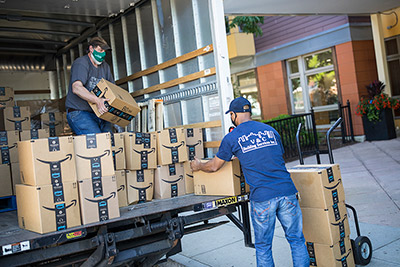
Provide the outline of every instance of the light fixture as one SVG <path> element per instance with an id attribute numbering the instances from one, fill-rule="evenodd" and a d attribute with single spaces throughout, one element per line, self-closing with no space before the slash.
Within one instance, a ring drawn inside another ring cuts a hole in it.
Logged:
<path id="1" fill-rule="evenodd" d="M 69 9 L 70 7 L 70 5 L 68 4 L 64 6 L 64 9 Z"/>
<path id="2" fill-rule="evenodd" d="M 392 25 L 387 26 L 388 31 L 389 30 L 396 26 L 398 23 L 398 16 L 396 12 L 394 11 L 389 12 L 385 13 L 387 12 L 381 12 L 381 14 L 386 15 L 390 15 L 394 14 L 395 15 L 395 19 L 396 19 L 395 23 Z"/>

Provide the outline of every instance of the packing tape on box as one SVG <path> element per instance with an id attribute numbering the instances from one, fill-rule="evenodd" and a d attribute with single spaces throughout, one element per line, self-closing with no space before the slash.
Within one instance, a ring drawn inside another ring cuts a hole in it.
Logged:
<path id="1" fill-rule="evenodd" d="M 179 163 L 179 157 L 178 148 L 182 146 L 183 145 L 185 145 L 185 142 L 183 141 L 181 141 L 181 144 L 176 146 L 171 146 L 161 145 L 165 148 L 170 149 L 171 153 L 172 164 L 173 163 Z"/>
<path id="2" fill-rule="evenodd" d="M 78 154 L 75 155 L 79 157 L 80 158 L 85 159 L 90 161 L 91 175 L 92 175 L 91 180 L 92 178 L 93 196 L 96 197 L 102 197 L 103 195 L 102 178 L 101 158 L 105 156 L 111 155 L 110 154 L 110 150 L 105 150 L 103 154 L 96 156 L 90 157 L 82 156 Z"/>
<path id="3" fill-rule="evenodd" d="M 10 153 L 9 149 L 10 150 L 8 146 L 5 146 L 0 148 L 1 150 L 1 164 L 9 164 L 10 162 Z"/>
<path id="4" fill-rule="evenodd" d="M 19 118 L 21 117 L 21 113 L 20 108 L 19 106 L 13 106 L 13 117 L 15 118 Z"/>
<path id="5" fill-rule="evenodd" d="M 143 169 L 141 170 L 137 170 L 136 172 L 137 182 L 144 182 L 144 173 Z"/>
<path id="6" fill-rule="evenodd" d="M 344 222 L 347 218 L 347 214 L 345 214 L 343 219 L 337 223 L 330 223 L 334 226 L 338 226 L 339 228 L 340 239 L 343 239 L 351 233 L 346 233 L 345 231 L 345 227 Z"/>
<path id="7" fill-rule="evenodd" d="M 186 133 L 187 131 L 187 137 L 190 137 L 188 138 L 193 137 L 194 137 L 194 129 L 192 128 L 187 128 Z"/>
<path id="8" fill-rule="evenodd" d="M 118 148 L 120 149 L 114 150 L 112 152 L 114 167 L 115 169 L 116 167 L 116 155 L 123 152 L 123 147 Z"/>
<path id="9" fill-rule="evenodd" d="M 168 129 L 169 133 L 169 137 L 170 141 L 171 144 L 176 143 L 178 142 L 176 130 L 175 128 L 170 128 L 172 129 Z"/>
<path id="10" fill-rule="evenodd" d="M 143 148 L 148 149 L 152 148 L 151 147 L 151 134 L 149 133 L 135 133 L 135 145 L 139 145 L 143 144 Z"/>
<path id="11" fill-rule="evenodd" d="M 109 200 L 116 197 L 116 192 L 111 192 L 109 197 L 103 198 L 95 197 L 95 199 L 84 198 L 90 202 L 97 203 L 98 208 L 99 220 L 102 221 L 108 220 L 109 218 L 108 200 Z"/>
<path id="12" fill-rule="evenodd" d="M 61 124 L 61 122 L 55 123 L 57 122 L 51 122 L 47 123 L 42 123 L 49 128 L 49 136 L 52 137 L 56 137 L 57 135 L 56 130 L 56 126 L 57 126 Z"/>
<path id="13" fill-rule="evenodd" d="M 197 143 L 193 145 L 187 145 L 189 144 L 185 145 L 188 147 L 189 153 L 188 158 L 189 156 L 189 160 L 194 160 L 195 155 L 196 157 L 195 148 L 196 146 L 201 144 L 203 142 L 200 140 L 199 139 Z"/>
<path id="14" fill-rule="evenodd" d="M 67 206 L 65 206 L 65 203 L 56 204 L 53 208 L 42 206 L 43 208 L 47 210 L 52 211 L 55 213 L 56 223 L 56 227 L 57 231 L 65 230 L 67 228 L 67 217 L 66 210 L 71 207 L 74 206 L 76 206 L 77 200 L 73 200 L 70 202 L 72 203 Z"/>
<path id="15" fill-rule="evenodd" d="M 143 187 L 141 188 L 130 185 L 130 187 L 136 190 L 138 190 L 138 197 L 139 195 L 138 199 L 139 199 L 138 203 L 142 203 L 146 202 L 147 198 L 146 197 L 146 190 L 147 190 L 153 186 L 153 183 L 148 183 L 150 184 L 146 187 Z"/>
<path id="16" fill-rule="evenodd" d="M 140 151 L 133 149 L 133 151 L 139 154 L 140 154 L 141 162 L 141 169 L 148 169 L 148 155 L 152 153 L 155 153 L 155 148 L 150 149 L 152 150 L 144 150 Z"/>
<path id="17" fill-rule="evenodd" d="M 334 259 L 337 261 L 342 263 L 342 267 L 347 267 L 347 259 L 351 252 L 351 248 L 347 248 L 347 250 L 346 251 L 345 243 L 344 239 L 343 239 L 339 241 L 340 251 L 342 257 L 338 259 Z M 306 242 L 307 249 L 310 259 L 310 266 L 318 266 L 318 259 L 317 259 L 313 242 Z"/>
<path id="18" fill-rule="evenodd" d="M 22 131 L 22 124 L 25 120 L 26 121 L 30 119 L 27 117 L 23 118 L 25 119 L 17 120 L 7 118 L 7 122 L 8 121 L 12 123 L 14 123 L 14 130 L 18 130 Z"/>
<path id="19" fill-rule="evenodd" d="M 39 133 L 38 129 L 31 129 L 30 132 L 30 138 L 33 139 L 39 139 Z"/>
<path id="20" fill-rule="evenodd" d="M 173 181 L 170 181 L 162 179 L 161 180 L 166 183 L 170 184 L 171 188 L 171 197 L 177 197 L 179 193 L 178 190 L 178 182 L 184 179 L 183 175 L 180 175 L 179 178 Z"/>
<path id="21" fill-rule="evenodd" d="M 8 136 L 7 131 L 3 131 L 1 132 L 0 133 L 0 145 L 3 146 L 8 146 Z"/>

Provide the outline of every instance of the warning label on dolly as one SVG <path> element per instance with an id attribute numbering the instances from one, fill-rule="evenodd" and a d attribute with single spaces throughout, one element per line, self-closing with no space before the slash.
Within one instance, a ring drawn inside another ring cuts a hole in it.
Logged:
<path id="1" fill-rule="evenodd" d="M 28 241 L 25 241 L 17 243 L 3 246 L 2 247 L 2 254 L 5 255 L 13 254 L 14 253 L 29 250 L 30 248 L 30 242 Z"/>

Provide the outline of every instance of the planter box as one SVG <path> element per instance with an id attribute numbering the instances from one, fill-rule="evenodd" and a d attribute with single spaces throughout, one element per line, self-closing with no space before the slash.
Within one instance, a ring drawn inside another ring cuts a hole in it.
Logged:
<path id="1" fill-rule="evenodd" d="M 396 138 L 396 134 L 393 116 L 392 109 L 385 109 L 381 111 L 379 117 L 380 121 L 369 121 L 365 114 L 362 118 L 364 130 L 366 137 L 366 141 L 383 140 L 387 140 L 391 139 Z"/>

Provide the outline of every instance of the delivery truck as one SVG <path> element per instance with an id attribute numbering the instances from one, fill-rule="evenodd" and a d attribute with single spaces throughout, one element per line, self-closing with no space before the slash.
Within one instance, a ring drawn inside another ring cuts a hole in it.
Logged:
<path id="1" fill-rule="evenodd" d="M 11 101 L 11 106 L 31 106 L 31 125 L 37 125 L 37 117 L 46 112 L 65 112 L 64 104 L 68 88 L 71 65 L 77 57 L 85 55 L 89 38 L 96 36 L 104 38 L 111 46 L 111 51 L 107 51 L 106 61 L 110 64 L 116 84 L 130 93 L 141 107 L 141 111 L 126 128 L 117 127 L 116 131 L 149 132 L 175 127 L 204 129 L 204 146 L 206 156 L 211 157 L 215 154 L 223 135 L 227 133 L 230 121 L 224 113 L 233 97 L 226 38 L 223 0 L 131 0 L 113 1 L 101 0 L 93 1 L 79 0 L 55 2 L 50 0 L 29 1 L 16 0 L 12 1 L 0 1 L 0 87 L 13 88 L 15 97 L 3 101 Z M 153 266 L 159 259 L 181 252 L 181 237 L 191 233 L 212 228 L 226 222 L 209 222 L 214 218 L 226 216 L 243 231 L 245 246 L 252 246 L 247 193 L 229 196 L 187 195 L 132 205 L 120 209 L 120 217 L 43 234 L 36 233 L 19 228 L 17 217 L 18 211 L 0 212 L 0 266 L 48 265 L 53 266 L 93 266 L 112 265 Z M 56 132 L 54 127 L 49 130 Z"/>

